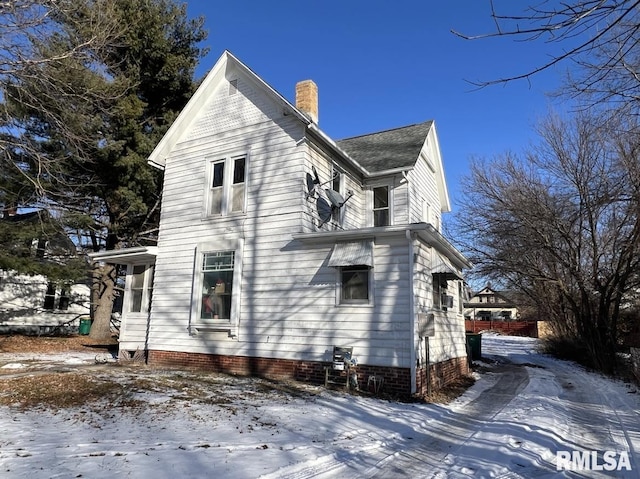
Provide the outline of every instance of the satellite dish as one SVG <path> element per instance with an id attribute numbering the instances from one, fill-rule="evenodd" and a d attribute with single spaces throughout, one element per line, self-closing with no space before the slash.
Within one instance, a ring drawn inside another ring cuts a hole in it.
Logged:
<path id="1" fill-rule="evenodd" d="M 338 208 L 342 207 L 346 200 L 344 199 L 340 193 L 332 189 L 326 189 L 327 198 L 328 198 L 333 208 Z"/>
<path id="2" fill-rule="evenodd" d="M 354 194 L 349 190 L 349 194 L 346 199 L 338 192 L 332 189 L 325 189 L 327 197 L 333 208 L 338 209 L 342 207 Z"/>
<path id="3" fill-rule="evenodd" d="M 318 227 L 321 227 L 332 218 L 333 211 L 334 209 L 329 202 L 320 196 L 318 196 L 316 203 L 317 211 L 320 219 Z"/>
<path id="4" fill-rule="evenodd" d="M 321 183 L 316 169 L 315 166 L 312 165 L 313 181 L 314 184 L 318 185 Z"/>
<path id="5" fill-rule="evenodd" d="M 315 195 L 316 189 L 321 183 L 319 177 L 316 167 L 312 165 L 312 174 L 307 173 L 306 176 L 307 191 L 306 200 Z"/>

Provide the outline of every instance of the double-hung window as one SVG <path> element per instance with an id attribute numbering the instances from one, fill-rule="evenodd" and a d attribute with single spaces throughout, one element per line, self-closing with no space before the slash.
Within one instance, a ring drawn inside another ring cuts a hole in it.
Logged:
<path id="1" fill-rule="evenodd" d="M 236 213 L 241 213 L 245 211 L 246 193 L 246 155 L 237 155 L 217 159 L 210 162 L 208 205 L 207 212 L 209 216 L 220 215 L 223 216 Z"/>
<path id="2" fill-rule="evenodd" d="M 390 225 L 390 216 L 389 185 L 374 187 L 373 190 L 373 225 L 377 227 L 380 226 L 386 226 Z"/>
<path id="3" fill-rule="evenodd" d="M 436 273 L 432 275 L 433 281 L 433 307 L 436 309 L 440 309 L 444 311 L 453 308 L 453 295 L 448 294 L 448 282 L 447 275 L 442 273 Z"/>
<path id="4" fill-rule="evenodd" d="M 153 281 L 153 272 L 154 268 L 152 264 L 138 264 L 129 266 L 129 291 L 128 311 L 132 313 L 145 313 L 149 311 L 151 300 Z"/>
<path id="5" fill-rule="evenodd" d="M 332 166 L 332 177 L 331 188 L 338 193 L 344 197 L 345 195 L 345 180 L 346 176 L 343 170 L 336 165 L 334 163 Z M 341 226 L 344 218 L 345 208 L 333 208 L 333 220 Z"/>
<path id="6" fill-rule="evenodd" d="M 227 331 L 231 337 L 237 337 L 240 312 L 240 304 L 242 269 L 242 258 L 243 240 L 222 237 L 218 237 L 209 242 L 199 243 L 196 248 L 193 281 L 193 293 L 191 305 L 191 316 L 189 328 L 198 331 Z"/>

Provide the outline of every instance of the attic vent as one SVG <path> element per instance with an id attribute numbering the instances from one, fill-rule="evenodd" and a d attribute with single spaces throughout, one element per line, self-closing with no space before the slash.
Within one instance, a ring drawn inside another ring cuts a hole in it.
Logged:
<path id="1" fill-rule="evenodd" d="M 237 89 L 238 81 L 237 79 L 232 79 L 234 80 L 230 80 L 229 85 L 229 95 L 233 95 L 237 93 Z"/>

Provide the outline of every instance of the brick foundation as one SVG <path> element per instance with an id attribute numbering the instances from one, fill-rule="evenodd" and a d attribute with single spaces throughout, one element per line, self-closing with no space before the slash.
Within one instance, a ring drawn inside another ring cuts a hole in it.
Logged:
<path id="1" fill-rule="evenodd" d="M 446 386 L 458 378 L 470 373 L 468 361 L 467 357 L 458 357 L 442 362 L 430 365 L 430 380 L 432 391 L 436 391 Z M 417 396 L 426 396 L 428 391 L 427 378 L 427 371 L 424 367 L 417 370 Z"/>
<path id="2" fill-rule="evenodd" d="M 325 384 L 325 367 L 328 363 L 321 362 L 249 357 L 243 356 L 229 356 L 167 351 L 149 350 L 148 361 L 150 365 L 210 370 L 222 373 L 238 375 L 246 375 L 276 379 L 289 379 L 316 384 Z M 373 387 L 368 378 L 372 375 L 383 378 L 382 388 L 377 393 L 402 398 L 411 398 L 411 371 L 407 368 L 382 367 L 359 364 L 353 370 L 357 375 L 359 389 L 366 390 Z M 468 373 L 467 358 L 456 358 L 445 362 L 431 365 L 432 374 L 431 379 L 433 390 L 437 390 L 461 375 Z M 426 373 L 424 369 L 418 369 L 418 396 L 426 395 Z M 342 374 L 346 384 L 346 373 L 333 371 L 334 374 Z"/>

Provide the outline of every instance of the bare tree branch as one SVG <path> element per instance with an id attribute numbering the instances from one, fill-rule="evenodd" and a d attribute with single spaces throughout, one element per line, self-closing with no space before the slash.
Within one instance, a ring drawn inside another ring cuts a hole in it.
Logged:
<path id="1" fill-rule="evenodd" d="M 477 162 L 472 165 L 465 191 L 469 192 L 457 217 L 459 226 L 458 235 L 480 275 L 501 280 L 507 279 L 561 327 L 564 332 L 585 342 L 598 368 L 611 372 L 614 367 L 620 309 L 640 280 L 640 127 L 633 116 L 622 110 L 609 117 L 581 114 L 573 122 L 551 117 L 539 129 L 541 144 L 521 159 L 509 154 L 490 162 Z"/>
<path id="2" fill-rule="evenodd" d="M 471 35 L 452 30 L 453 34 L 467 40 L 478 40 L 499 37 L 516 37 L 528 42 L 542 40 L 546 43 L 557 43 L 567 47 L 547 61 L 524 72 L 482 81 L 468 81 L 473 85 L 481 87 L 530 78 L 563 62 L 570 61 L 582 66 L 587 65 L 602 72 L 610 69 L 624 66 L 624 59 L 636 50 L 637 44 L 636 34 L 639 28 L 640 0 L 587 0 L 556 4 L 547 9 L 542 8 L 550 2 L 544 0 L 540 5 L 529 7 L 523 15 L 499 14 L 492 0 L 490 4 L 492 18 L 496 27 L 495 32 L 476 35 Z M 611 42 L 618 43 L 618 52 L 605 55 L 601 63 L 595 63 L 588 57 L 595 52 L 605 49 Z M 596 76 L 586 81 L 589 86 L 597 83 Z"/>

